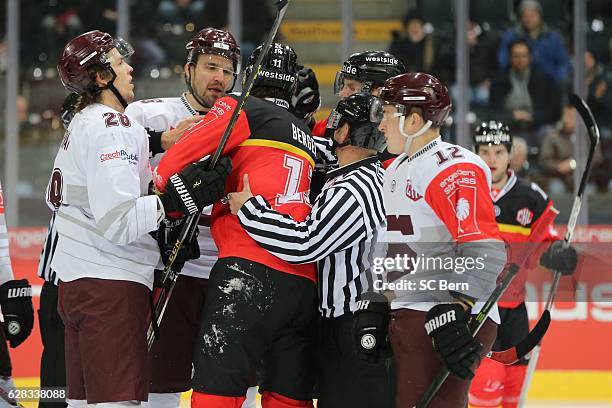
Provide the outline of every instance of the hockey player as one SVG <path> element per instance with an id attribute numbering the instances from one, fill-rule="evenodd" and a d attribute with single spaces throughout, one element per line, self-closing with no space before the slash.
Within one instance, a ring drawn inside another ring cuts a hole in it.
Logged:
<path id="1" fill-rule="evenodd" d="M 184 67 L 184 74 L 187 91 L 179 97 L 151 99 L 131 103 L 126 109 L 126 114 L 148 129 L 154 156 L 152 163 L 157 163 L 161 158 L 160 154 L 172 145 L 177 135 L 182 135 L 188 126 L 202 119 L 217 99 L 223 96 L 232 89 L 240 68 L 240 48 L 230 32 L 206 27 L 199 31 L 186 45 L 187 61 Z M 151 378 L 149 399 L 145 406 L 149 408 L 168 408 L 180 406 L 180 393 L 191 389 L 192 360 L 199 320 L 204 300 L 208 276 L 219 253 L 210 233 L 210 214 L 213 207 L 208 207 L 202 212 L 197 240 L 200 258 L 184 263 L 159 328 L 159 338 L 155 340 L 149 354 Z M 178 237 L 182 223 L 172 223 L 173 227 L 165 227 L 164 232 L 158 233 L 158 242 L 162 252 L 171 250 Z M 255 407 L 257 390 L 252 388 L 244 407 Z"/>
<path id="2" fill-rule="evenodd" d="M 40 378 L 41 388 L 57 387 L 66 388 L 65 348 L 64 343 L 64 325 L 58 313 L 58 291 L 59 279 L 56 273 L 50 267 L 58 237 L 55 225 L 56 212 L 52 211 L 47 234 L 39 260 L 37 275 L 45 281 L 40 294 L 38 319 L 43 350 L 41 355 Z M 71 93 L 66 96 L 61 109 L 60 118 L 65 131 L 67 129 L 75 114 L 80 97 L 77 93 Z M 38 408 L 66 408 L 66 401 L 41 401 Z"/>
<path id="3" fill-rule="evenodd" d="M 212 170 L 205 170 L 206 163 L 191 165 L 169 179 L 162 196 L 147 195 L 151 175 L 148 160 L 148 142 L 146 130 L 123 113 L 124 109 L 134 96 L 131 80 L 132 67 L 124 60 L 133 52 L 128 43 L 99 31 L 91 31 L 74 38 L 65 47 L 58 63 L 60 78 L 67 89 L 80 95 L 77 111 L 67 130 L 56 157 L 47 192 L 47 204 L 57 212 L 55 225 L 59 236 L 51 267 L 60 277 L 58 308 L 65 326 L 66 363 L 69 407 L 83 407 L 90 403 L 100 407 L 140 406 L 140 401 L 147 401 L 148 390 L 146 330 L 150 312 L 150 291 L 153 281 L 153 270 L 159 259 L 159 252 L 149 232 L 156 230 L 165 213 L 176 212 L 187 214 L 196 213 L 216 200 L 224 185 L 230 164 L 223 161 Z"/>
<path id="4" fill-rule="evenodd" d="M 277 258 L 263 250 L 242 230 L 236 217 L 231 214 L 227 205 L 215 203 L 212 213 L 212 234 L 219 249 L 219 258 L 211 270 L 194 358 L 195 373 L 193 380 L 192 407 L 236 407 L 243 403 L 247 388 L 256 384 L 256 371 L 261 369 L 262 403 L 264 407 L 312 407 L 310 400 L 313 385 L 316 305 L 315 265 L 292 265 Z M 234 169 L 228 179 L 226 191 L 242 190 L 242 176 L 247 173 L 259 182 L 250 185 L 255 192 L 264 195 L 281 212 L 303 221 L 310 211 L 307 198 L 315 152 L 314 142 L 305 124 L 288 111 L 297 76 L 297 56 L 289 46 L 273 43 L 223 152 L 232 158 Z M 237 96 L 229 95 L 217 100 L 203 120 L 187 132 L 164 156 L 156 169 L 155 183 L 162 188 L 171 174 L 214 151 L 237 104 Z M 261 50 L 259 46 L 251 56 L 245 77 L 254 69 L 253 65 Z"/>
<path id="5" fill-rule="evenodd" d="M 499 122 L 492 121 L 479 125 L 473 139 L 475 152 L 482 158 L 490 169 L 492 174 L 492 184 L 491 197 L 493 201 L 498 225 L 502 238 L 511 245 L 510 254 L 526 250 L 520 247 L 521 243 L 531 242 L 532 231 L 546 231 L 540 240 L 544 242 L 550 242 L 560 239 L 552 223 L 558 213 L 552 202 L 537 184 L 518 178 L 509 166 L 512 155 L 512 137 L 507 126 Z M 494 407 L 513 408 L 517 407 L 528 363 L 528 359 L 522 359 L 514 365 L 506 366 L 496 361 L 485 359 L 477 370 L 470 389 L 470 404 L 475 407 Z M 504 350 L 516 345 L 529 334 L 529 323 L 525 303 L 525 285 L 527 278 L 527 270 L 532 265 L 526 265 L 517 274 L 498 303 L 501 318 L 494 350 Z M 565 251 L 559 243 L 555 243 L 541 256 L 540 265 L 558 270 L 564 275 L 572 274 L 576 266 L 577 256 L 575 251 L 571 246 Z M 544 252 L 544 246 L 539 250 Z"/>
<path id="6" fill-rule="evenodd" d="M 376 128 L 378 118 L 374 115 L 381 107 L 378 99 L 367 93 L 356 93 L 342 100 L 330 114 L 340 167 L 329 172 L 323 190 L 314 203 L 311 214 L 302 222 L 278 212 L 262 195 L 253 196 L 246 174 L 242 192 L 231 193 L 229 206 L 251 238 L 268 251 L 287 262 L 299 264 L 318 262 L 319 308 L 321 313 L 318 379 L 318 408 L 337 407 L 390 407 L 391 399 L 387 392 L 390 388 L 385 359 L 372 353 L 370 349 L 354 346 L 351 330 L 355 320 L 353 314 L 363 293 L 372 284 L 366 280 L 366 273 L 371 266 L 371 256 L 377 236 L 384 230 L 385 219 L 382 192 L 383 170 L 376 154 L 377 137 L 384 137 Z"/>
<path id="7" fill-rule="evenodd" d="M 31 287 L 26 279 L 14 280 L 9 251 L 9 240 L 6 222 L 4 214 L 4 204 L 1 183 L 0 185 L 0 307 L 3 319 L 3 323 L 0 332 L 0 407 L 15 407 L 19 406 L 12 396 L 10 391 L 15 387 L 12 378 L 12 368 L 7 341 L 13 349 L 18 346 L 26 340 L 31 332 L 34 322 Z"/>
<path id="8" fill-rule="evenodd" d="M 396 408 L 405 408 L 416 404 L 444 364 L 452 373 L 430 404 L 431 408 L 454 408 L 466 406 L 472 371 L 495 340 L 496 324 L 489 317 L 475 339 L 471 335 L 467 324 L 470 314 L 477 313 L 493 289 L 506 260 L 505 248 L 499 234 L 490 197 L 491 173 L 484 162 L 472 152 L 441 140 L 440 129 L 451 109 L 451 103 L 446 86 L 433 76 L 423 73 L 408 73 L 388 79 L 379 93 L 385 108 L 380 128 L 385 134 L 389 151 L 394 154 L 400 154 L 386 171 L 384 181 L 384 192 L 387 221 L 387 240 L 395 246 L 405 246 L 405 255 L 424 260 L 424 267 L 400 267 L 405 275 L 396 281 L 390 272 L 386 278 L 391 285 L 386 287 L 392 309 L 389 335 L 396 363 Z M 465 261 L 480 262 L 481 268 L 459 268 Z M 443 265 L 435 260 L 446 260 Z M 406 286 L 397 285 L 406 282 Z"/>
<path id="9" fill-rule="evenodd" d="M 343 64 L 341 70 L 337 72 L 334 84 L 334 93 L 342 99 L 358 92 L 365 92 L 377 96 L 380 88 L 388 78 L 405 72 L 405 68 L 402 62 L 391 54 L 385 51 L 364 51 L 352 54 Z M 311 192 L 310 199 L 314 202 L 324 183 L 327 171 L 332 167 L 327 154 L 323 153 L 318 156 L 314 173 L 312 177 Z M 326 130 L 329 118 L 316 122 L 312 128 L 312 134 L 316 137 L 319 144 L 324 145 L 334 138 L 332 129 Z M 379 158 L 386 168 L 395 156 L 389 154 L 385 146 L 385 139 L 381 137 L 376 137 L 378 144 L 375 148 L 379 151 Z M 334 148 L 328 148 L 332 153 Z"/>

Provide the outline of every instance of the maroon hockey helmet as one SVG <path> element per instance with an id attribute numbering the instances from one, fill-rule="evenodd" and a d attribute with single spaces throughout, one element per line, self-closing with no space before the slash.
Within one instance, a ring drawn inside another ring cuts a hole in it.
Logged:
<path id="1" fill-rule="evenodd" d="M 241 66 L 240 49 L 234 37 L 230 32 L 209 27 L 201 30 L 186 44 L 187 56 L 187 63 L 196 65 L 199 54 L 216 54 L 227 58 L 233 62 L 235 74 L 239 74 Z"/>
<path id="2" fill-rule="evenodd" d="M 111 63 L 106 54 L 115 47 L 122 57 L 126 58 L 133 54 L 133 48 L 125 41 L 121 39 L 114 39 L 110 34 L 97 30 L 93 30 L 80 35 L 71 40 L 65 47 L 59 60 L 57 67 L 62 84 L 69 90 L 78 94 L 82 94 L 88 91 L 95 90 L 96 84 L 89 74 L 87 69 L 93 66 L 100 66 L 109 68 Z"/>
<path id="3" fill-rule="evenodd" d="M 404 112 L 409 112 L 412 107 L 419 107 L 423 110 L 424 120 L 429 121 L 435 127 L 441 127 L 449 115 L 452 106 L 447 87 L 435 77 L 429 74 L 417 72 L 398 75 L 388 79 L 381 89 L 380 98 L 384 103 L 403 107 Z"/>

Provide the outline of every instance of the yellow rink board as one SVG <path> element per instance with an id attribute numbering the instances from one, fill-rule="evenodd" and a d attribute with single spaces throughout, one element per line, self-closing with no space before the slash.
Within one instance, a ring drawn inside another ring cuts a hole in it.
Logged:
<path id="1" fill-rule="evenodd" d="M 288 20 L 282 23 L 279 30 L 284 38 L 290 42 L 318 42 L 333 43 L 342 41 L 342 22 L 339 20 Z M 358 20 L 353 22 L 353 40 L 363 42 L 387 42 L 391 40 L 391 32 L 394 30 L 400 30 L 402 25 L 399 20 Z"/>
<path id="2" fill-rule="evenodd" d="M 563 401 L 600 402 L 612 402 L 612 371 L 559 371 L 547 370 L 545 371 L 539 371 L 535 373 L 529 396 L 529 400 L 534 401 Z M 39 379 L 35 377 L 20 377 L 14 379 L 17 387 L 39 387 Z M 189 407 L 189 403 L 190 393 L 183 393 L 181 406 Z M 24 407 L 31 408 L 37 407 L 37 402 L 23 402 Z"/>

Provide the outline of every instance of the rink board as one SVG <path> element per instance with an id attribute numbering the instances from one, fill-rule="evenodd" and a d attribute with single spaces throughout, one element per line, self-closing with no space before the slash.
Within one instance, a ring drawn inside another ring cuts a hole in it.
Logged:
<path id="1" fill-rule="evenodd" d="M 532 400 L 597 401 L 612 403 L 612 353 L 607 352 L 605 339 L 612 339 L 612 302 L 567 302 L 554 309 L 553 322 L 546 338 L 540 358 L 539 371 L 536 375 L 530 396 Z M 42 281 L 36 275 L 36 268 L 46 228 L 15 228 L 10 231 L 11 254 L 16 277 L 29 279 L 33 286 L 35 311 L 37 308 Z M 11 350 L 14 376 L 20 380 L 29 383 L 36 383 L 39 372 L 41 345 L 36 312 L 33 334 L 19 348 Z M 612 242 L 612 226 L 590 226 L 579 232 L 580 242 Z M 612 265 L 612 250 L 605 256 L 587 256 L 587 262 L 596 262 L 601 265 Z M 541 313 L 542 304 L 532 303 L 528 307 L 531 319 Z"/>

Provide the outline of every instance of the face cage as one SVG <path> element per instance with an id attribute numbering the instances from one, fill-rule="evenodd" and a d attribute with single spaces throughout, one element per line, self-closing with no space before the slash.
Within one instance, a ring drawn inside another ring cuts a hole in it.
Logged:
<path id="1" fill-rule="evenodd" d="M 393 106 L 398 111 L 391 116 L 394 117 L 398 117 L 405 116 L 407 112 L 407 109 L 405 105 L 392 103 L 388 103 L 382 100 L 381 105 L 381 111 L 382 109 L 381 116 L 381 121 L 383 120 L 384 112 L 384 106 Z"/>
<path id="2" fill-rule="evenodd" d="M 344 80 L 345 78 L 354 80 L 360 82 L 362 85 L 360 89 L 354 92 L 370 92 L 372 83 L 366 81 L 366 82 L 361 81 L 358 77 L 348 74 L 342 71 L 338 71 L 334 83 L 334 95 L 339 96 L 340 92 L 344 86 Z"/>
<path id="3" fill-rule="evenodd" d="M 378 98 L 374 98 L 370 104 L 368 122 L 372 124 L 378 125 L 381 121 L 383 116 L 383 107 L 382 103 Z M 349 120 L 343 115 L 335 109 L 333 109 L 330 114 L 326 127 L 329 129 L 336 130 Z"/>
<path id="4" fill-rule="evenodd" d="M 114 39 L 112 48 L 116 48 L 122 58 L 125 59 L 129 58 L 134 52 L 134 48 L 127 41 L 123 39 L 118 37 L 118 38 Z M 99 58 L 100 63 L 109 65 L 112 63 L 112 59 L 108 55 L 108 51 L 107 53 L 102 54 Z M 86 59 L 80 62 L 82 64 L 86 62 L 87 56 Z"/>

